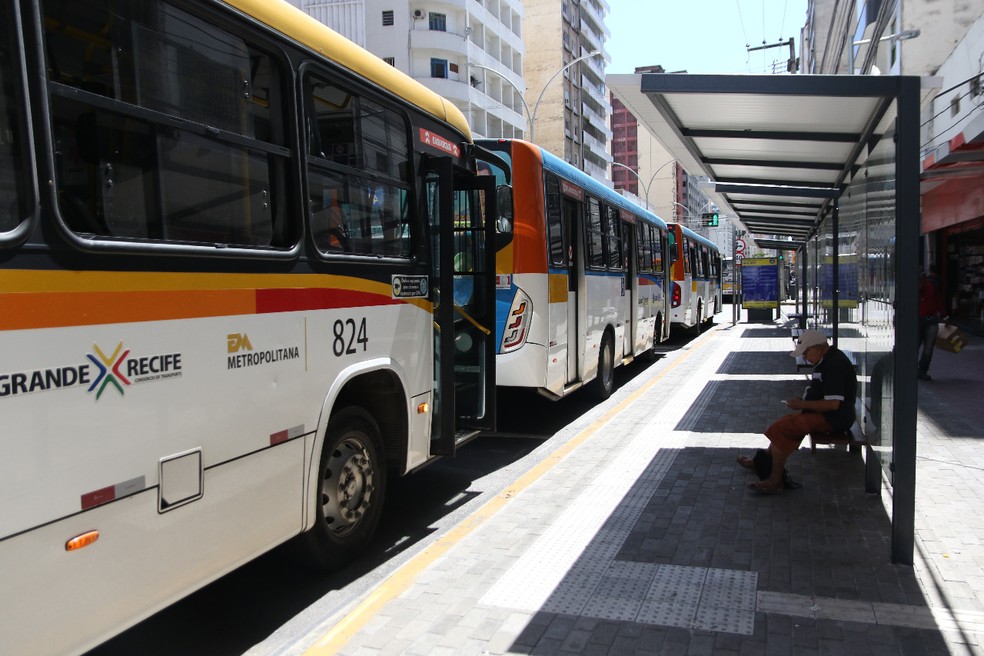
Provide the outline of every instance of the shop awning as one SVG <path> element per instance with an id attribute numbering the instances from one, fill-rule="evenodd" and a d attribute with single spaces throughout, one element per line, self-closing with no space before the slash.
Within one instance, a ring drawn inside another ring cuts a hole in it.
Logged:
<path id="1" fill-rule="evenodd" d="M 761 246 L 786 250 L 795 250 L 809 239 L 847 184 L 863 149 L 870 146 L 873 136 L 887 132 L 881 122 L 894 120 L 895 113 L 889 111 L 898 92 L 896 77 L 775 75 L 765 76 L 660 74 L 607 75 L 606 82 L 615 95 L 691 174 L 707 176 L 714 184 L 704 190 L 724 213 L 733 215 Z"/>
<path id="2" fill-rule="evenodd" d="M 984 171 L 984 114 L 978 114 L 943 144 L 923 155 L 921 162 L 921 191 L 925 193 L 950 179 L 966 176 L 980 176 Z"/>

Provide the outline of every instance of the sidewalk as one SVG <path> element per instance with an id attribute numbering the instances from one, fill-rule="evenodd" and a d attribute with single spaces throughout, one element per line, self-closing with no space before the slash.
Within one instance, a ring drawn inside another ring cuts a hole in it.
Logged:
<path id="1" fill-rule="evenodd" d="M 814 456 L 807 443 L 789 460 L 790 473 L 805 486 L 778 496 L 759 496 L 745 488 L 753 476 L 735 463 L 736 456 L 767 443 L 760 431 L 785 409 L 778 400 L 800 394 L 807 379 L 790 358 L 791 338 L 781 323 L 729 325 L 721 318 L 717 327 L 648 368 L 597 409 L 543 444 L 552 452 L 506 490 L 417 555 L 344 614 L 327 619 L 287 653 L 342 654 L 984 654 L 984 452 L 979 445 L 984 436 L 984 346 L 974 341 L 960 355 L 937 351 L 931 372 L 936 380 L 919 384 L 916 567 L 890 564 L 891 488 L 884 484 L 882 496 L 864 494 L 862 457 L 849 451 L 820 447 Z"/>

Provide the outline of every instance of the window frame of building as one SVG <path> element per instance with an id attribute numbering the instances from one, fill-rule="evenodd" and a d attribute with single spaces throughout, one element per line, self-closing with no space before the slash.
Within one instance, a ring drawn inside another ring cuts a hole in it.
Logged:
<path id="1" fill-rule="evenodd" d="M 430 60 L 430 72 L 432 78 L 448 79 L 449 75 L 449 63 L 447 59 L 437 58 L 432 57 Z"/>
<path id="2" fill-rule="evenodd" d="M 438 31 L 447 32 L 447 15 L 439 12 L 428 12 L 428 29 L 432 31 Z"/>

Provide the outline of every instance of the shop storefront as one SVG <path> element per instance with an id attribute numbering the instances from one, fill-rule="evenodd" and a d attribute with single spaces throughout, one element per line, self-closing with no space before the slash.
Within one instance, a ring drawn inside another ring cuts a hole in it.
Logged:
<path id="1" fill-rule="evenodd" d="M 935 267 L 943 283 L 948 311 L 952 322 L 970 332 L 984 336 L 984 167 L 979 158 L 984 159 L 984 145 L 965 138 L 966 132 L 922 161 L 921 228 L 923 243 L 921 264 Z"/>

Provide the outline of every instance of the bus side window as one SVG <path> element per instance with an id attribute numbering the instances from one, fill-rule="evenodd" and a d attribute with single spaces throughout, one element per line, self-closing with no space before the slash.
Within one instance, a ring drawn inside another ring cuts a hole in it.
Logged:
<path id="1" fill-rule="evenodd" d="M 563 222 L 560 182 L 555 176 L 548 174 L 545 183 L 546 189 L 545 198 L 547 214 L 547 225 L 549 244 L 549 253 L 551 265 L 568 266 L 565 243 L 565 233 Z"/>
<path id="2" fill-rule="evenodd" d="M 287 247 L 293 239 L 286 218 L 286 172 L 289 158 L 282 115 L 280 67 L 275 59 L 242 38 L 161 0 L 116 4 L 94 0 L 44 4 L 59 210 L 68 229 L 87 236 L 255 247 Z"/>
<path id="3" fill-rule="evenodd" d="M 607 268 L 611 270 L 621 270 L 624 266 L 622 236 L 622 226 L 618 210 L 615 206 L 605 205 L 605 212 L 606 251 L 607 259 Z"/>
<path id="4" fill-rule="evenodd" d="M 307 161 L 309 227 L 313 243 L 321 254 L 344 253 L 409 258 L 411 246 L 409 207 L 408 163 L 410 147 L 406 120 L 394 110 L 329 80 L 328 74 L 310 74 L 305 81 L 305 104 L 308 128 Z"/>
<path id="5" fill-rule="evenodd" d="M 587 218 L 587 236 L 588 256 L 587 263 L 590 267 L 599 268 L 605 268 L 605 235 L 602 220 L 602 215 L 599 201 L 592 197 L 588 197 L 587 202 L 588 207 Z"/>
<path id="6" fill-rule="evenodd" d="M 637 247 L 637 265 L 639 272 L 651 272 L 653 263 L 652 254 L 651 232 L 650 234 L 651 227 L 640 220 L 636 225 Z"/>
<path id="7" fill-rule="evenodd" d="M 32 168 L 29 163 L 27 124 L 26 100 L 18 93 L 20 77 L 17 73 L 20 54 L 14 46 L 15 21 L 11 20 L 8 11 L 7 18 L 0 27 L 3 37 L 0 41 L 0 245 L 5 241 L 4 237 L 16 240 L 14 231 L 21 227 L 33 212 L 36 201 L 31 192 L 32 186 L 28 181 Z"/>
<path id="8" fill-rule="evenodd" d="M 656 273 L 663 273 L 663 234 L 658 228 L 650 228 L 652 236 L 653 254 L 653 266 Z"/>

